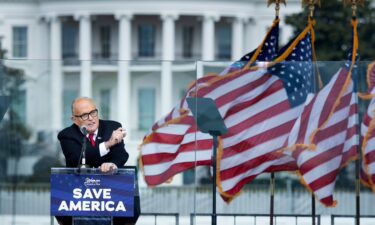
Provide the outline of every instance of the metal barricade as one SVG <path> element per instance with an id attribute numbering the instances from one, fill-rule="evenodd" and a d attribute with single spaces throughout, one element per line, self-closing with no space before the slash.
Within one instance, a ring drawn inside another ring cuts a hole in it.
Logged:
<path id="1" fill-rule="evenodd" d="M 338 218 L 353 218 L 354 221 L 356 217 L 355 215 L 336 214 L 332 214 L 331 217 L 331 225 L 335 225 L 335 219 Z M 374 219 L 374 223 L 372 224 L 375 224 L 375 215 L 360 215 L 361 220 L 363 218 L 372 218 Z"/>
<path id="2" fill-rule="evenodd" d="M 157 225 L 157 217 L 159 217 L 164 216 L 162 217 L 173 216 L 175 219 L 175 224 L 178 225 L 179 225 L 179 214 L 177 213 L 141 213 L 140 217 L 145 216 L 153 216 L 154 218 L 154 225 Z"/>
<path id="3" fill-rule="evenodd" d="M 269 217 L 269 214 L 235 214 L 219 213 L 218 212 L 217 217 L 233 217 L 233 225 L 236 225 L 236 218 L 239 217 L 253 217 L 253 224 L 256 225 L 257 221 L 256 222 L 257 217 Z M 298 218 L 307 218 L 311 217 L 311 214 L 275 214 L 274 217 L 275 221 L 275 225 L 277 225 L 277 218 L 280 217 L 294 217 L 295 219 L 295 225 L 298 225 Z M 191 213 L 190 216 L 190 225 L 194 225 L 194 218 L 197 216 L 206 216 L 211 217 L 211 213 Z M 317 225 L 321 225 L 321 217 L 320 215 L 316 215 Z"/>

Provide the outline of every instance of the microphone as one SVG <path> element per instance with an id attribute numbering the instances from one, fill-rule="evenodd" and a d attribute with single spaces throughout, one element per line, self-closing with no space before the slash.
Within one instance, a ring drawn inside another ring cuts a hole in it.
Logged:
<path id="1" fill-rule="evenodd" d="M 83 138 L 83 143 L 79 160 L 78 165 L 78 169 L 83 168 L 91 168 L 87 165 L 86 164 L 86 158 L 85 153 L 86 149 L 87 141 L 86 135 L 88 134 L 87 127 L 83 125 L 84 126 L 79 127 L 79 128 L 82 133 L 84 137 Z"/>
<path id="2" fill-rule="evenodd" d="M 87 129 L 87 127 L 83 125 L 84 126 L 82 126 L 79 128 L 83 135 L 86 136 L 88 134 Z"/>

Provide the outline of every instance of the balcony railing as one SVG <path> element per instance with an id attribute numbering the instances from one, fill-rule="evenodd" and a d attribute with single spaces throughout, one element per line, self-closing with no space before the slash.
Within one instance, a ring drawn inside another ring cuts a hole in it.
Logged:
<path id="1" fill-rule="evenodd" d="M 118 53 L 102 54 L 104 53 L 101 52 L 97 53 L 92 53 L 92 60 L 91 60 L 93 65 L 116 65 L 118 60 Z M 68 54 L 63 54 L 63 64 L 67 66 L 75 66 L 80 65 L 80 62 L 79 57 L 77 53 L 70 53 Z"/>
<path id="2" fill-rule="evenodd" d="M 97 52 L 99 53 L 93 53 L 92 56 L 92 63 L 95 65 L 116 65 L 118 60 L 118 52 L 112 53 L 113 52 L 106 54 L 102 52 Z"/>
<path id="3" fill-rule="evenodd" d="M 74 65 L 78 65 L 80 64 L 78 54 L 76 53 L 63 53 L 63 65 L 70 66 Z"/>
<path id="4" fill-rule="evenodd" d="M 92 60 L 91 60 L 93 65 L 116 65 L 118 61 L 118 52 L 112 52 L 109 54 L 105 54 L 101 52 L 96 52 L 92 53 Z M 155 56 L 145 57 L 140 56 L 136 53 L 133 53 L 133 63 L 137 64 L 136 60 L 140 60 L 142 61 L 137 63 L 141 64 L 144 64 L 144 62 L 151 62 L 160 61 L 155 64 L 160 64 L 161 56 L 161 52 L 155 52 Z M 78 53 L 64 53 L 63 56 L 63 64 L 66 66 L 76 66 L 80 65 L 80 62 Z M 201 58 L 201 54 L 199 53 L 195 53 L 190 56 L 192 57 L 187 57 L 185 56 L 181 53 L 176 53 L 175 56 L 175 60 L 180 61 L 193 61 L 197 60 Z"/>

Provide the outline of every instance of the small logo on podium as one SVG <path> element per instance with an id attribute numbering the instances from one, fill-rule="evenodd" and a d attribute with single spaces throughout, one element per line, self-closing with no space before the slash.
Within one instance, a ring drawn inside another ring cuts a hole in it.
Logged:
<path id="1" fill-rule="evenodd" d="M 94 186 L 99 186 L 100 184 L 100 180 L 98 179 L 90 178 L 86 178 L 84 184 L 85 187 Z"/>

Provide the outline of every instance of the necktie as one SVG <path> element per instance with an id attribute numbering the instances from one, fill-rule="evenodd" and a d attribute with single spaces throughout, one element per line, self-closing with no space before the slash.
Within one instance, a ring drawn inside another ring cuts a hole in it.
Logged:
<path id="1" fill-rule="evenodd" d="M 92 146 L 95 147 L 96 144 L 94 138 L 94 134 L 92 133 L 89 134 L 89 139 Z"/>

